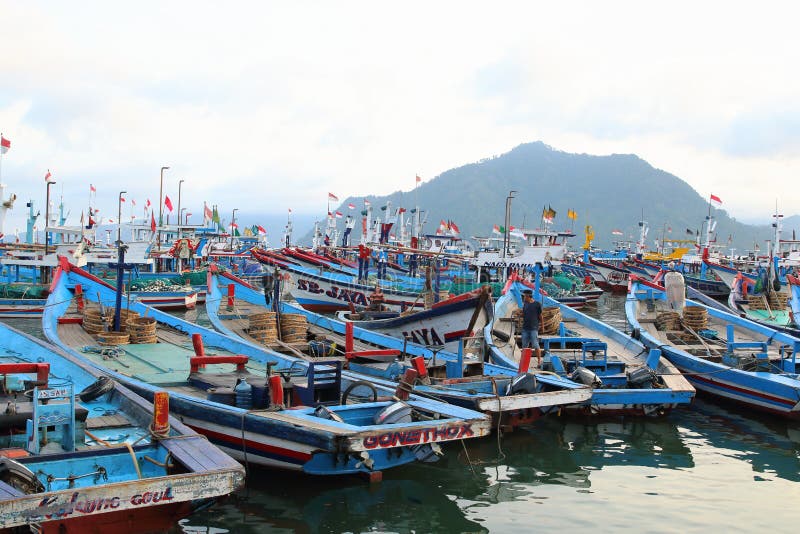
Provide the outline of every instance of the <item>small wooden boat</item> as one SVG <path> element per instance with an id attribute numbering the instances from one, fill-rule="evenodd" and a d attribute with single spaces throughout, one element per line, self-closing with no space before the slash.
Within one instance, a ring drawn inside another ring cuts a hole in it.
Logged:
<path id="1" fill-rule="evenodd" d="M 667 414 L 673 407 L 688 404 L 694 396 L 695 390 L 657 350 L 648 352 L 642 343 L 608 325 L 536 292 L 544 307 L 540 335 L 540 344 L 544 352 L 541 369 L 593 387 L 592 399 L 579 407 L 566 407 L 568 411 L 584 414 L 626 415 L 653 416 Z M 521 291 L 529 286 L 511 280 L 505 293 L 496 303 L 493 321 L 485 328 L 484 333 L 491 360 L 496 363 L 511 368 L 520 366 L 519 332 L 518 315 L 522 301 Z"/>
<path id="2" fill-rule="evenodd" d="M 180 422 L 168 416 L 166 403 L 154 419 L 153 406 L 129 390 L 77 361 L 65 352 L 0 323 L 0 373 L 3 377 L 0 398 L 5 410 L 0 427 L 0 528 L 39 532 L 144 532 L 165 531 L 181 518 L 213 499 L 233 492 L 244 483 L 244 470 L 240 465 Z"/>
<path id="3" fill-rule="evenodd" d="M 800 339 L 741 317 L 691 301 L 685 301 L 684 281 L 679 273 L 668 273 L 665 277 L 665 287 L 637 279 L 632 280 L 626 306 L 627 319 L 634 331 L 634 335 L 650 348 L 660 348 L 664 354 L 688 379 L 699 391 L 755 409 L 791 418 L 800 418 L 800 383 L 796 356 L 800 347 Z"/>
<path id="4" fill-rule="evenodd" d="M 64 261 L 55 274 L 49 303 L 43 318 L 43 328 L 47 338 L 150 399 L 158 388 L 170 391 L 172 411 L 240 462 L 298 471 L 318 475 L 363 474 L 379 479 L 382 470 L 420 460 L 431 461 L 436 455 L 439 442 L 482 436 L 489 432 L 489 422 L 483 414 L 438 402 L 413 397 L 402 403 L 379 399 L 394 396 L 394 388 L 374 386 L 342 370 L 342 359 L 323 358 L 309 361 L 263 349 L 223 335 L 136 302 L 131 302 L 129 311 L 143 315 L 140 320 L 153 326 L 155 332 L 145 332 L 137 342 L 124 345 L 123 333 L 100 331 L 95 339 L 86 329 L 96 327 L 96 319 L 78 311 L 81 301 L 75 297 L 79 284 L 87 302 L 108 306 L 117 298 L 113 287 Z M 348 406 L 342 399 L 350 386 L 372 391 L 372 401 Z M 114 344 L 110 349 L 100 344 Z M 214 355 L 207 355 L 205 345 Z"/>

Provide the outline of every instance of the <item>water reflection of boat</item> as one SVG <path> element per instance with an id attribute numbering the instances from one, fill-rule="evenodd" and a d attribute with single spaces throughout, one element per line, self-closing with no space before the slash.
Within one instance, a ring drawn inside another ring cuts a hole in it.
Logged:
<path id="1" fill-rule="evenodd" d="M 346 484 L 315 480 L 313 485 L 298 483 L 297 477 L 270 474 L 269 478 L 252 476 L 248 480 L 248 492 L 242 492 L 208 512 L 196 514 L 182 524 L 183 532 L 213 532 L 215 528 L 224 528 L 227 532 L 248 533 L 260 533 L 268 530 L 304 533 L 333 532 L 364 532 L 381 531 L 404 532 L 486 532 L 485 528 L 467 518 L 456 502 L 447 497 L 447 493 L 429 484 L 430 476 L 424 474 L 418 479 L 385 479 L 379 484 L 366 485 L 362 483 Z"/>
<path id="2" fill-rule="evenodd" d="M 651 419 L 617 419 L 600 421 L 596 424 L 584 424 L 573 420 L 549 418 L 541 421 L 534 431 L 520 430 L 504 436 L 499 449 L 496 440 L 474 440 L 462 454 L 451 444 L 444 463 L 433 466 L 436 481 L 445 493 L 454 493 L 466 499 L 491 503 L 506 502 L 528 497 L 532 494 L 532 486 L 551 485 L 564 485 L 580 489 L 591 488 L 590 474 L 595 471 L 618 466 L 669 469 L 684 469 L 694 467 L 694 460 L 690 450 L 673 418 Z M 464 477 L 462 465 L 467 463 L 467 455 L 473 464 L 477 477 Z M 473 480 L 472 486 L 466 484 L 467 479 Z"/>
<path id="3" fill-rule="evenodd" d="M 723 404 L 707 399 L 700 398 L 693 404 L 693 410 L 685 412 L 685 418 L 695 434 L 700 436 L 721 454 L 744 461 L 751 464 L 753 471 L 767 476 L 772 475 L 791 481 L 800 481 L 800 426 L 795 422 L 766 417 L 751 417 L 726 409 Z"/>

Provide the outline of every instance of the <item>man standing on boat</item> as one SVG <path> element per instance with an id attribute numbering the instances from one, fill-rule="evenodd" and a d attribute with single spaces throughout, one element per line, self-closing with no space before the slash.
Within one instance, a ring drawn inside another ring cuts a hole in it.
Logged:
<path id="1" fill-rule="evenodd" d="M 358 277 L 359 283 L 367 280 L 369 267 L 370 249 L 363 244 L 359 244 L 358 249 L 358 258 L 359 272 Z"/>
<path id="2" fill-rule="evenodd" d="M 534 349 L 538 362 L 540 368 L 542 361 L 541 351 L 538 340 L 538 329 L 541 321 L 542 307 L 538 301 L 534 300 L 532 290 L 523 290 L 523 320 L 521 338 L 522 344 L 521 349 L 530 348 Z"/>

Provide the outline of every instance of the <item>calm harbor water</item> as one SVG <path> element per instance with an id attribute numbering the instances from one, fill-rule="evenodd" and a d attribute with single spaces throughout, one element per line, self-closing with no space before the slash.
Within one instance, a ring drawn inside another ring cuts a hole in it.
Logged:
<path id="1" fill-rule="evenodd" d="M 327 480 L 262 470 L 250 471 L 247 488 L 226 500 L 177 524 L 172 532 L 210 533 L 267 532 L 517 532 L 560 528 L 607 531 L 685 532 L 716 531 L 748 532 L 766 530 L 781 532 L 796 531 L 800 486 L 800 424 L 744 413 L 700 398 L 691 406 L 658 420 L 620 419 L 593 421 L 550 417 L 528 429 L 504 435 L 500 442 L 494 437 L 445 447 L 445 457 L 439 463 L 410 466 L 386 472 L 382 483 L 371 485 L 356 478 Z M 624 325 L 623 297 L 605 296 L 595 312 L 620 328 Z M 15 325 L 32 332 L 30 322 Z"/>

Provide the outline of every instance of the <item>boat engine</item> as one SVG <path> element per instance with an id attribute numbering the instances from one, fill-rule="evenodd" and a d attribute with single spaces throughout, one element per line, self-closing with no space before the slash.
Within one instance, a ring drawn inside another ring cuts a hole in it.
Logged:
<path id="1" fill-rule="evenodd" d="M 507 388 L 506 395 L 525 394 L 531 394 L 536 392 L 538 384 L 535 375 L 528 373 L 524 373 L 516 376 L 511 380 Z"/>
<path id="2" fill-rule="evenodd" d="M 657 382 L 657 375 L 652 369 L 643 366 L 635 369 L 627 373 L 627 378 L 629 386 L 635 388 L 640 388 L 653 387 L 651 386 Z"/>
<path id="3" fill-rule="evenodd" d="M 376 414 L 374 418 L 374 422 L 376 425 L 400 423 L 408 423 L 412 422 L 412 408 L 406 403 L 398 401 L 388 406 Z"/>
<path id="4" fill-rule="evenodd" d="M 602 386 L 602 381 L 594 372 L 584 367 L 578 366 L 570 376 L 570 378 L 574 381 L 588 386 L 597 388 Z"/>

